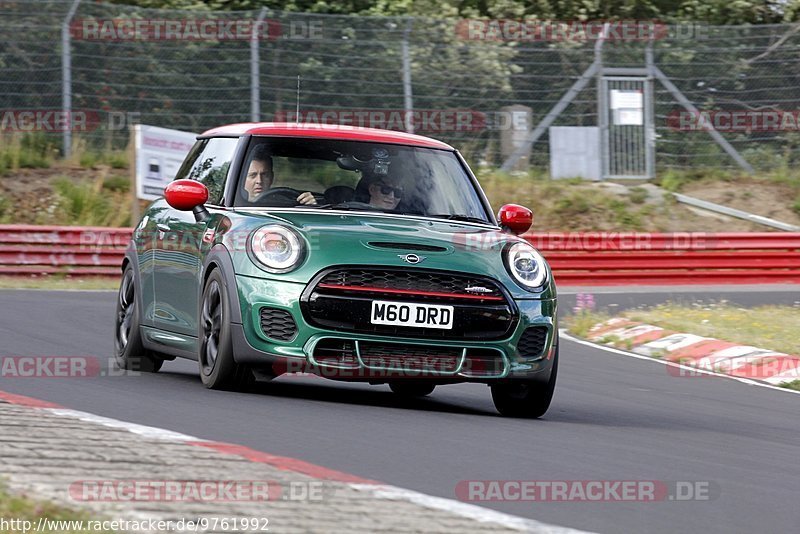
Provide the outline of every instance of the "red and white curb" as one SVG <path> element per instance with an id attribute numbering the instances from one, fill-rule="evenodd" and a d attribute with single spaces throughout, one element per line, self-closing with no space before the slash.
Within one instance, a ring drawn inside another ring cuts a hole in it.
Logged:
<path id="1" fill-rule="evenodd" d="M 39 410 L 62 417 L 66 417 L 125 431 L 147 438 L 212 449 L 221 453 L 235 455 L 257 463 L 262 463 L 278 469 L 306 475 L 318 479 L 342 483 L 375 499 L 395 501 L 405 501 L 430 509 L 443 511 L 482 523 L 498 525 L 513 530 L 550 534 L 576 534 L 586 532 L 511 515 L 455 500 L 430 495 L 381 483 L 293 458 L 275 455 L 235 444 L 206 440 L 169 430 L 122 421 L 85 412 L 69 409 L 47 401 L 0 391 L 0 401 Z"/>
<path id="2" fill-rule="evenodd" d="M 624 348 L 634 353 L 678 364 L 690 372 L 680 374 L 686 376 L 690 375 L 692 369 L 744 379 L 760 381 L 772 385 L 780 385 L 800 379 L 800 356 L 793 355 L 691 334 L 670 331 L 657 326 L 632 321 L 622 318 L 614 318 L 596 325 L 589 330 L 587 337 L 589 341 Z"/>

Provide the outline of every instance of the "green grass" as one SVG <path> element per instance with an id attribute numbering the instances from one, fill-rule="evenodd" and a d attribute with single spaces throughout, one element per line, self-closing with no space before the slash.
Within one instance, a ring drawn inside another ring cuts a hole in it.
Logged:
<path id="1" fill-rule="evenodd" d="M 699 182 L 709 182 L 720 181 L 727 182 L 750 181 L 788 185 L 800 195 L 800 169 L 786 166 L 782 166 L 766 171 L 761 171 L 754 174 L 746 174 L 742 171 L 728 171 L 720 169 L 701 168 L 684 170 L 669 169 L 659 172 L 654 182 L 664 189 L 673 192 L 678 192 L 690 183 Z"/>
<path id="2" fill-rule="evenodd" d="M 33 532 L 36 528 L 40 518 L 46 518 L 52 521 L 96 521 L 101 519 L 87 512 L 77 511 L 45 501 L 35 500 L 25 496 L 11 494 L 0 484 L 0 517 L 8 522 L 12 520 L 29 521 L 29 532 Z M 96 530 L 90 529 L 78 530 L 74 528 L 60 528 L 56 530 L 44 528 L 46 524 L 42 524 L 43 528 L 37 532 L 43 533 L 64 534 L 76 534 L 80 532 L 113 532 L 106 530 Z M 9 529 L 0 529 L 0 534 L 21 534 L 22 529 L 11 528 Z M 15 526 L 13 523 L 8 526 Z M 20 525 L 19 521 L 16 525 Z"/>
<path id="3" fill-rule="evenodd" d="M 794 380 L 794 381 L 782 384 L 779 386 L 784 388 L 793 390 L 800 391 L 800 380 Z"/>
<path id="4" fill-rule="evenodd" d="M 104 152 L 90 151 L 83 151 L 77 155 L 78 164 L 83 168 L 95 168 L 101 165 L 106 165 L 116 169 L 126 169 L 129 165 L 127 152 L 121 151 Z"/>
<path id="5" fill-rule="evenodd" d="M 680 223 L 681 207 L 676 207 L 670 196 L 661 204 L 647 203 L 647 190 L 635 186 L 630 188 L 627 195 L 616 194 L 579 179 L 550 180 L 546 168 L 532 168 L 527 172 L 507 173 L 475 165 L 475 169 L 483 187 L 493 206 L 498 207 L 508 203 L 522 204 L 532 209 L 535 216 L 534 231 L 667 231 L 686 230 Z M 105 149 L 90 145 L 88 138 L 74 137 L 72 155 L 67 162 L 57 159 L 60 136 L 40 134 L 0 134 L 0 175 L 12 173 L 22 168 L 56 167 L 58 176 L 64 164 L 97 170 L 104 178 L 103 184 L 83 185 L 76 180 L 63 179 L 54 183 L 59 202 L 45 210 L 35 210 L 16 215 L 30 219 L 17 221 L 36 224 L 105 225 L 127 225 L 131 224 L 129 200 L 122 197 L 130 193 L 130 181 L 125 172 L 116 172 L 128 168 L 129 151 L 107 145 Z M 800 215 L 800 170 L 783 164 L 768 172 L 749 177 L 740 173 L 705 168 L 693 170 L 661 170 L 655 182 L 670 191 L 679 191 L 688 184 L 699 181 L 729 181 L 744 180 L 752 186 L 752 182 L 774 182 L 791 186 L 787 204 Z M 10 209 L 0 196 L 0 223 L 7 220 Z"/>
<path id="6" fill-rule="evenodd" d="M 104 190 L 116 192 L 126 192 L 130 191 L 132 185 L 130 177 L 126 176 L 111 176 L 104 179 L 102 187 Z"/>
<path id="7" fill-rule="evenodd" d="M 656 216 L 662 210 L 662 220 L 667 218 L 667 211 L 664 207 L 645 204 L 646 190 L 633 191 L 631 199 L 602 190 L 591 184 L 579 179 L 567 180 L 550 180 L 542 170 L 533 170 L 529 173 L 510 174 L 484 169 L 478 176 L 482 186 L 493 206 L 498 207 L 508 203 L 522 204 L 534 212 L 534 230 L 551 230 L 584 231 L 594 230 L 617 231 L 625 230 L 652 231 L 660 230 Z"/>
<path id="8" fill-rule="evenodd" d="M 12 209 L 11 202 L 7 198 L 0 194 L 0 224 L 7 224 L 12 222 Z"/>
<path id="9" fill-rule="evenodd" d="M 609 314 L 602 312 L 597 312 L 584 309 L 567 316 L 563 320 L 564 324 L 570 332 L 579 337 L 587 337 L 589 330 L 594 326 L 611 318 Z"/>
<path id="10" fill-rule="evenodd" d="M 49 168 L 54 162 L 58 154 L 59 137 L 42 133 L 26 134 L 0 134 L 0 176 L 5 175 L 23 168 Z"/>
<path id="11" fill-rule="evenodd" d="M 57 206 L 53 213 L 55 218 L 54 223 L 59 224 L 87 226 L 130 226 L 131 202 L 126 190 L 120 190 L 121 184 L 119 180 L 98 178 L 91 182 L 75 182 L 63 176 L 54 182 L 54 187 L 58 197 Z"/>
<path id="12" fill-rule="evenodd" d="M 644 204 L 648 196 L 647 190 L 641 187 L 632 187 L 629 192 L 629 200 L 634 204 Z"/>
<path id="13" fill-rule="evenodd" d="M 800 355 L 800 337 L 796 336 L 800 328 L 800 306 L 762 306 L 751 308 L 741 308 L 726 303 L 694 304 L 690 305 L 667 303 L 649 309 L 629 310 L 622 314 L 629 319 L 659 326 L 679 332 L 684 332 L 744 344 L 794 355 Z"/>

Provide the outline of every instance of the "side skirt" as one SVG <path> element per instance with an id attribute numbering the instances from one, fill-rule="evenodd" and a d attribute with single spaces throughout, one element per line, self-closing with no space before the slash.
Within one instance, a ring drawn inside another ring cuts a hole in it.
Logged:
<path id="1" fill-rule="evenodd" d="M 146 326 L 141 326 L 143 345 L 147 349 L 174 356 L 198 361 L 197 350 L 197 337 L 169 332 Z"/>

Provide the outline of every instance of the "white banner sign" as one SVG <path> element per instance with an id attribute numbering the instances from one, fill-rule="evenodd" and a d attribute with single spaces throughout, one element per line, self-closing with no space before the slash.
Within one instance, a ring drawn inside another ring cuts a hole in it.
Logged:
<path id="1" fill-rule="evenodd" d="M 633 91 L 611 90 L 611 101 L 610 106 L 612 110 L 619 109 L 643 109 L 643 95 L 641 91 Z"/>
<path id="2" fill-rule="evenodd" d="M 197 134 L 175 130 L 145 125 L 135 125 L 136 177 L 136 191 L 138 199 L 154 200 L 164 195 L 163 191 L 167 184 L 174 180 L 176 174 L 185 157 L 196 141 Z"/>

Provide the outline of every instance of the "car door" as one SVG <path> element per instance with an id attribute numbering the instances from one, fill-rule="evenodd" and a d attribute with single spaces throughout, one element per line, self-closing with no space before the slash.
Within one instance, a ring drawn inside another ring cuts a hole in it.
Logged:
<path id="1" fill-rule="evenodd" d="M 207 221 L 197 221 L 193 212 L 169 208 L 163 212 L 156 222 L 156 263 L 154 271 L 155 306 L 154 315 L 154 326 L 159 329 L 192 336 L 197 334 L 197 315 L 202 258 L 201 245 L 207 226 Z M 209 191 L 209 199 L 206 205 L 211 212 L 221 209 L 222 198 L 229 171 L 238 142 L 238 138 L 212 138 L 203 141 L 194 161 L 187 161 L 178 173 L 176 179 L 185 178 L 199 181 L 205 184 Z"/>

